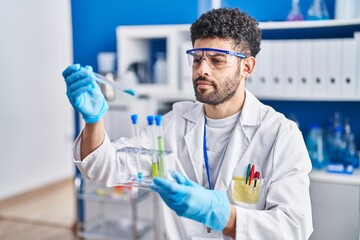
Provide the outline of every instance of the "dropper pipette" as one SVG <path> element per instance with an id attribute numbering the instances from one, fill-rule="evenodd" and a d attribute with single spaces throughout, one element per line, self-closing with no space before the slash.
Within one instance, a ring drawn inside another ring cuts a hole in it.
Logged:
<path id="1" fill-rule="evenodd" d="M 94 71 L 95 78 L 96 76 L 96 81 L 110 86 L 114 88 L 116 88 L 124 92 L 125 93 L 130 94 L 128 95 L 136 96 L 136 92 L 134 90 L 130 89 L 125 89 L 112 81 L 111 81 L 104 76 L 95 72 Z"/>

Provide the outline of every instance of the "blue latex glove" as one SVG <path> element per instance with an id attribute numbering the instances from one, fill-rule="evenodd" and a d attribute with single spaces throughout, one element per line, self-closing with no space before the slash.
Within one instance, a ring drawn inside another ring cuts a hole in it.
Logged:
<path id="1" fill-rule="evenodd" d="M 71 104 L 75 109 L 81 113 L 85 122 L 90 123 L 94 123 L 100 120 L 109 108 L 104 96 L 102 93 L 100 88 L 95 79 L 96 79 L 93 73 L 92 67 L 88 66 L 83 68 L 79 64 L 71 65 L 64 70 L 62 74 L 65 79 L 67 90 L 67 95 Z"/>
<path id="2" fill-rule="evenodd" d="M 150 188 L 159 194 L 168 207 L 175 211 L 177 215 L 189 218 L 202 223 L 208 227 L 218 231 L 222 231 L 228 223 L 230 216 L 230 204 L 226 192 L 209 190 L 190 180 L 184 176 L 177 172 L 174 171 L 170 173 L 177 182 L 174 182 L 159 178 L 155 178 Z"/>

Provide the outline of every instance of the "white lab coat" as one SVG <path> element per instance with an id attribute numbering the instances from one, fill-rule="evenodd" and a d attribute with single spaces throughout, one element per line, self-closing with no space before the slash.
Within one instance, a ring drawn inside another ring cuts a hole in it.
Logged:
<path id="1" fill-rule="evenodd" d="M 236 239 L 248 240 L 257 239 L 269 239 L 274 240 L 287 239 L 308 239 L 313 230 L 309 186 L 310 182 L 308 175 L 311 170 L 311 163 L 300 131 L 295 123 L 287 119 L 270 107 L 259 102 L 250 92 L 246 91 L 246 99 L 238 122 L 228 144 L 214 189 L 218 190 L 227 191 L 230 202 L 236 206 Z M 181 102 L 174 104 L 172 111 L 165 115 L 163 120 L 165 144 L 167 150 L 172 151 L 176 157 L 175 169 L 181 172 L 197 183 L 203 184 L 203 148 L 204 118 L 203 103 Z M 134 144 L 132 139 L 122 139 L 115 143 L 111 143 L 107 136 L 101 146 L 83 160 L 79 162 L 81 134 L 75 142 L 74 153 L 75 163 L 84 176 L 92 180 L 112 186 L 118 183 L 117 163 L 116 163 L 114 151 L 122 146 Z M 169 239 L 179 240 L 190 239 L 195 234 L 199 234 L 205 229 L 201 224 L 188 219 L 179 217 L 164 204 L 163 213 L 165 228 Z M 234 195 L 237 190 L 236 177 L 244 177 L 248 163 L 254 164 L 256 168 L 261 174 L 258 203 L 246 203 Z M 151 131 L 145 128 L 141 133 L 141 145 L 147 149 L 151 146 Z"/>

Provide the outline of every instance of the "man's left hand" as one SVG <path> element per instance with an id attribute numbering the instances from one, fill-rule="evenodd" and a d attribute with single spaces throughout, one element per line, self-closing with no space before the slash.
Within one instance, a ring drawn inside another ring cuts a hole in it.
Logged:
<path id="1" fill-rule="evenodd" d="M 189 218 L 202 223 L 208 227 L 218 231 L 222 231 L 228 223 L 230 216 L 230 209 L 231 207 L 226 192 L 209 190 L 190 180 L 176 171 L 172 171 L 171 175 L 177 182 L 173 182 L 165 179 L 155 178 L 151 187 L 151 189 L 158 193 L 167 205 L 169 207 L 176 212 L 177 215 Z"/>

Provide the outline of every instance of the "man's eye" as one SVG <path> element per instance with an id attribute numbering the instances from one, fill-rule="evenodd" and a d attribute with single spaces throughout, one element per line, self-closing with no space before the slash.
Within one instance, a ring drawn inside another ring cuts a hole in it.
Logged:
<path id="1" fill-rule="evenodd" d="M 198 63 L 202 61 L 200 60 L 203 58 L 197 57 L 199 58 L 194 57 L 193 60 L 194 63 Z"/>
<path id="2" fill-rule="evenodd" d="M 226 59 L 222 57 L 212 57 L 211 60 L 212 63 L 218 65 L 226 63 Z"/>

